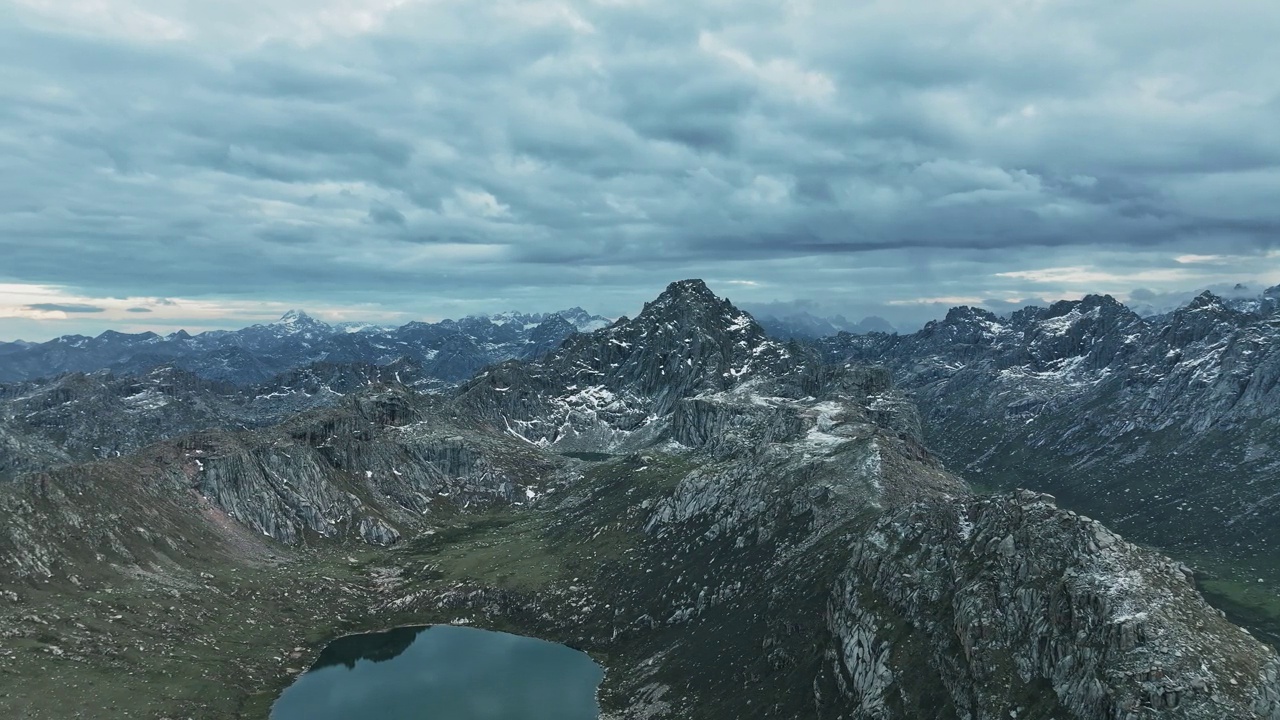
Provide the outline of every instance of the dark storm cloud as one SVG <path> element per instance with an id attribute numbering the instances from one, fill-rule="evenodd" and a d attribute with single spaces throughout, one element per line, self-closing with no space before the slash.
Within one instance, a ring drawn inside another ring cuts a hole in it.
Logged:
<path id="1" fill-rule="evenodd" d="M 105 312 L 105 308 L 86 304 L 33 303 L 25 306 L 25 309 L 33 311 L 73 313 L 100 313 Z"/>
<path id="2" fill-rule="evenodd" d="M 620 118 L 641 137 L 685 145 L 695 152 L 731 153 L 738 145 L 740 121 L 757 95 L 749 81 L 704 58 L 658 53 L 617 67 L 613 75 L 614 83 L 627 88 L 617 112 Z"/>
<path id="3" fill-rule="evenodd" d="M 0 123 L 0 282 L 56 286 L 83 298 L 264 298 L 299 304 L 365 303 L 426 313 L 590 304 L 602 312 L 624 313 L 675 277 L 720 278 L 745 299 L 789 301 L 807 295 L 851 316 L 884 309 L 944 306 L 957 297 L 999 306 L 1087 291 L 1174 290 L 1273 275 L 1280 224 L 1280 136 L 1273 131 L 1280 94 L 1279 6 L 1244 4 L 1214 9 L 1194 2 L 972 3 L 660 2 L 400 2 L 391 0 L 192 3 L 111 0 L 93 4 L 23 3 L 1 31 Z"/>
<path id="4" fill-rule="evenodd" d="M 214 81 L 211 88 L 231 96 L 247 96 L 269 100 L 294 99 L 307 102 L 324 103 L 351 103 L 366 98 L 375 98 L 393 82 L 392 78 L 335 64 L 331 64 L 315 59 L 313 65 L 301 64 L 286 52 L 284 57 L 267 56 L 246 58 L 235 63 L 233 67 Z"/>
<path id="5" fill-rule="evenodd" d="M 154 311 L 152 309 L 144 307 L 131 307 L 126 309 L 126 312 L 133 313 L 151 313 Z"/>
<path id="6" fill-rule="evenodd" d="M 369 210 L 369 217 L 375 223 L 383 225 L 395 225 L 402 226 L 406 224 L 406 219 L 403 213 L 393 207 L 377 204 Z"/>

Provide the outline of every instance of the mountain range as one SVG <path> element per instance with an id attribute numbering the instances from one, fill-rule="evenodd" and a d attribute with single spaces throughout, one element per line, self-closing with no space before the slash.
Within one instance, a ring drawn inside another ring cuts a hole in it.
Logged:
<path id="1" fill-rule="evenodd" d="M 827 360 L 874 363 L 891 369 L 899 386 L 917 402 L 926 420 L 928 444 L 951 466 L 972 481 L 991 488 L 1029 487 L 1054 494 L 1073 507 L 1102 519 L 1131 537 L 1182 554 L 1223 572 L 1213 586 L 1223 591 L 1262 579 L 1271 593 L 1280 582 L 1280 451 L 1274 440 L 1280 429 L 1280 288 L 1272 288 L 1259 297 L 1228 299 L 1205 293 L 1170 313 L 1144 319 L 1107 295 L 1023 310 L 1003 319 L 981 309 L 961 307 L 912 335 L 837 335 L 820 341 Z M 1259 596 L 1250 611 L 1278 622 L 1280 607 Z"/>
<path id="2" fill-rule="evenodd" d="M 878 316 L 868 316 L 857 322 L 851 321 L 841 315 L 821 316 L 802 309 L 763 306 L 759 309 L 753 310 L 752 314 L 770 336 L 784 340 L 795 339 L 805 339 L 812 340 L 844 332 L 858 334 L 877 332 L 893 333 L 898 330 L 887 320 Z"/>
<path id="3" fill-rule="evenodd" d="M 279 321 L 232 331 L 208 331 L 194 336 L 182 330 L 165 336 L 150 332 L 129 334 L 109 330 L 96 337 L 68 334 L 43 343 L 0 343 L 0 382 L 17 382 L 51 377 L 68 372 L 91 372 L 107 369 L 119 374 L 141 374 L 166 364 L 206 379 L 248 385 L 264 382 L 275 376 L 316 362 L 386 364 L 404 358 L 421 368 L 424 376 L 450 383 L 464 380 L 486 365 L 506 359 L 534 357 L 556 348 L 567 335 L 606 326 L 610 320 L 574 308 L 557 313 L 526 314 L 514 312 L 430 323 L 417 321 L 390 328 L 360 324 L 329 325 L 295 309 L 286 313 Z"/>
<path id="4" fill-rule="evenodd" d="M 511 355 L 459 382 L 420 392 L 421 359 L 387 354 L 385 364 L 316 357 L 252 385 L 164 366 L 133 377 L 110 372 L 7 385 L 0 401 L 11 447 L 37 447 L 0 485 L 0 678 L 0 704 L 14 716 L 266 717 L 274 695 L 335 635 L 400 625 L 464 623 L 543 637 L 585 650 L 605 665 L 601 718 L 968 718 L 1280 718 L 1280 659 L 1273 648 L 1231 621 L 1249 599 L 1191 562 L 1127 540 L 1091 514 L 1140 535 L 1172 524 L 1169 547 L 1205 549 L 1250 527 L 1265 533 L 1275 487 L 1266 430 L 1274 420 L 1276 306 L 1267 301 L 1247 313 L 1208 295 L 1161 319 L 1143 319 L 1106 296 L 1022 311 L 1007 318 L 965 307 L 911 335 L 877 334 L 782 340 L 696 279 L 673 283 L 636 316 L 565 336 L 546 351 Z M 1197 526 L 1159 502 L 1209 486 L 1224 512 Z M 1230 605 L 1231 618 L 1201 594 L 1209 581 Z M 104 456 L 109 427 L 135 438 Z M 304 330 L 294 343 L 326 346 L 334 336 Z M 286 356 L 274 341 L 243 350 Z M 1240 619 L 1266 633 L 1265 616 Z M 977 493 L 955 470 L 992 490 Z M 1221 562 L 1261 562 L 1242 553 Z"/>

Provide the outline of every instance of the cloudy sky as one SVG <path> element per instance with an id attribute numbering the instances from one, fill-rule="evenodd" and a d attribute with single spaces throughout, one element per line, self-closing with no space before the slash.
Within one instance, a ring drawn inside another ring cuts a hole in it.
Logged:
<path id="1" fill-rule="evenodd" d="M 774 0 L 0 0 L 0 340 L 124 328 L 239 326 L 299 305 L 328 320 L 441 318 L 507 309 L 549 310 L 578 304 L 605 315 L 630 314 L 672 279 L 701 276 L 718 292 L 742 303 L 807 300 L 820 309 L 914 324 L 960 302 L 1004 308 L 1098 291 L 1145 298 L 1241 281 L 1259 288 L 1280 282 L 1280 2 L 1172 0 Z"/>

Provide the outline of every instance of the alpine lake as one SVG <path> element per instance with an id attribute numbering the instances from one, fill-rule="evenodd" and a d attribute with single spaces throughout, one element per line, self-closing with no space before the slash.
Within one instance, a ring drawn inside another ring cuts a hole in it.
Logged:
<path id="1" fill-rule="evenodd" d="M 526 637 L 459 626 L 439 625 L 396 628 L 390 631 L 341 637 L 327 645 L 313 666 L 282 693 L 272 708 L 270 720 L 331 720 L 361 718 L 376 720 L 597 720 L 599 711 L 595 694 L 604 672 L 588 655 L 566 646 Z"/>

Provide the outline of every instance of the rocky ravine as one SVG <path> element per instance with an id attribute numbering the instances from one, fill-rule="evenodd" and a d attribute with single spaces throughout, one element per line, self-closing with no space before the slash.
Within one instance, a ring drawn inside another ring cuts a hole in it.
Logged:
<path id="1" fill-rule="evenodd" d="M 601 700 L 608 717 L 625 718 L 1280 718 L 1276 654 L 1206 606 L 1183 568 L 1032 492 L 976 498 L 923 447 L 914 408 L 891 387 L 886 371 L 824 364 L 810 350 L 769 342 L 752 319 L 693 281 L 675 284 L 636 318 L 571 340 L 541 362 L 495 367 L 447 399 L 428 399 L 402 387 L 374 389 L 265 431 L 201 434 L 154 445 L 135 455 L 26 477 L 1 491 L 0 580 L 10 600 L 0 606 L 0 679 L 8 679 L 0 701 L 17 717 L 58 717 L 73 702 L 84 716 L 264 716 L 272 695 L 333 633 L 411 623 L 464 621 L 564 641 L 594 654 L 608 669 Z M 40 689 L 52 681 L 84 692 L 57 706 Z M 103 695 L 103 667 L 128 693 Z M 222 662 L 248 669 L 215 681 Z"/>

